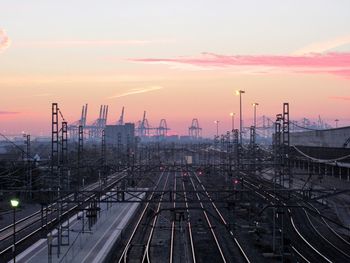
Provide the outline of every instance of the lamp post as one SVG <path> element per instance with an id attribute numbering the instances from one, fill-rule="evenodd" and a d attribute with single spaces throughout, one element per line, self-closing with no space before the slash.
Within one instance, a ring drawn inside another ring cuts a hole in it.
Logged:
<path id="1" fill-rule="evenodd" d="M 232 112 L 230 113 L 231 119 L 232 133 L 234 130 L 234 119 L 235 113 Z"/>
<path id="2" fill-rule="evenodd" d="M 240 142 L 242 145 L 242 130 L 243 132 L 242 128 L 243 124 L 242 113 L 242 94 L 243 94 L 246 92 L 242 90 L 237 90 L 236 93 L 236 95 L 239 95 L 240 101 Z"/>
<path id="3" fill-rule="evenodd" d="M 16 229 L 16 208 L 18 207 L 19 203 L 20 202 L 16 199 L 11 199 L 10 202 L 13 209 L 13 262 L 15 263 L 16 261 Z"/>
<path id="4" fill-rule="evenodd" d="M 256 117 L 257 107 L 259 104 L 255 102 L 256 103 L 252 103 L 252 105 L 254 108 L 254 126 L 256 129 Z"/>
<path id="5" fill-rule="evenodd" d="M 216 125 L 216 135 L 218 138 L 219 134 L 219 120 L 215 120 L 214 122 Z"/>

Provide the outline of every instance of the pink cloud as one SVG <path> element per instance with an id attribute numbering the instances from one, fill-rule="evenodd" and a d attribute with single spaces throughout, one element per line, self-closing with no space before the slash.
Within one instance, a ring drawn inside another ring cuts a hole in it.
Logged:
<path id="1" fill-rule="evenodd" d="M 0 28 L 0 52 L 5 49 L 9 47 L 10 43 L 10 40 L 3 29 Z"/>
<path id="2" fill-rule="evenodd" d="M 270 72 L 278 69 L 287 70 L 296 73 L 326 73 L 346 77 L 350 76 L 350 53 L 339 53 L 333 52 L 323 54 L 315 53 L 304 55 L 295 56 L 287 55 L 221 55 L 210 53 L 202 53 L 201 56 L 195 57 L 160 58 L 143 58 L 129 59 L 129 61 L 135 62 L 152 63 L 194 66 L 202 68 L 211 68 L 215 69 L 220 68 L 239 67 L 250 67 L 255 74 L 257 67 L 267 67 L 266 72 Z M 259 72 L 264 71 L 260 68 L 258 68 Z"/>
<path id="3" fill-rule="evenodd" d="M 343 69 L 314 69 L 297 71 L 295 72 L 299 73 L 314 74 L 329 74 L 339 76 L 341 77 L 350 79 L 350 68 L 345 68 Z"/>
<path id="4" fill-rule="evenodd" d="M 344 96 L 331 96 L 333 97 L 329 97 L 329 99 L 340 100 L 346 100 L 346 101 L 350 100 L 350 97 Z"/>
<path id="5" fill-rule="evenodd" d="M 312 54 L 305 56 L 284 56 L 262 55 L 255 56 L 249 55 L 238 55 L 234 56 L 226 55 L 219 55 L 211 53 L 202 53 L 202 55 L 198 57 L 161 58 L 149 58 L 129 59 L 130 61 L 141 62 L 166 63 L 179 63 L 205 67 L 208 66 L 220 67 L 235 66 L 260 66 L 283 67 L 318 67 L 316 68 L 325 67 L 350 67 L 350 53 L 340 53 Z"/>
<path id="6" fill-rule="evenodd" d="M 18 112 L 4 111 L 0 111 L 0 115 L 15 115 L 20 113 Z"/>

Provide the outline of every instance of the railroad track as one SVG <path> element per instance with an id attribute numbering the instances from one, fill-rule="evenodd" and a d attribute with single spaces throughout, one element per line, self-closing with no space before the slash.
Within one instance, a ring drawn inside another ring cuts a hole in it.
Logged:
<path id="1" fill-rule="evenodd" d="M 191 219 L 197 219 L 197 224 L 201 225 L 199 227 L 204 229 L 203 230 L 199 229 L 194 236 L 194 241 L 196 246 L 198 247 L 197 252 L 198 262 L 206 262 L 215 260 L 217 262 L 227 262 L 226 256 L 224 254 L 223 250 L 222 245 L 219 241 L 217 230 L 215 226 L 210 218 L 206 208 L 201 200 L 201 198 L 198 193 L 191 193 L 192 197 L 190 198 L 197 198 L 201 209 L 201 213 L 197 213 L 197 211 L 190 210 L 190 213 L 192 213 Z M 192 179 L 192 175 L 190 175 L 189 178 L 190 185 L 194 191 L 197 191 L 197 188 Z M 209 254 L 208 251 L 209 247 L 211 248 Z M 202 214 L 201 217 L 198 218 L 199 214 Z M 209 230 L 209 234 L 207 234 L 207 230 Z M 202 221 L 204 223 L 198 223 Z M 210 241 L 211 245 L 208 244 Z M 200 230 L 202 232 L 200 235 Z M 211 237 L 209 240 L 209 236 Z"/>
<path id="2" fill-rule="evenodd" d="M 272 187 L 271 182 L 255 178 L 255 181 L 246 178 L 244 181 L 246 187 L 255 192 L 256 195 L 262 198 L 271 205 L 279 204 L 285 207 L 284 210 L 288 212 L 284 216 L 284 220 L 290 225 L 287 228 L 289 234 L 292 239 L 290 247 L 297 257 L 306 262 L 348 262 L 350 259 L 349 246 L 349 242 L 342 237 L 331 227 L 314 205 L 301 199 L 298 195 L 295 194 L 291 195 L 292 199 L 288 200 L 282 196 L 265 191 L 262 186 L 269 188 Z M 313 213 L 309 212 L 313 210 L 315 211 Z"/>
<path id="3" fill-rule="evenodd" d="M 183 198 L 185 202 L 185 205 L 186 213 L 188 217 L 186 221 L 186 229 L 188 233 L 188 238 L 190 245 L 190 253 L 186 253 L 190 256 L 187 257 L 192 260 L 193 263 L 195 263 L 197 262 L 196 257 L 196 252 L 194 242 L 192 226 L 190 213 L 189 208 L 190 208 L 188 200 L 186 191 L 185 190 L 185 183 L 181 174 L 181 178 L 180 185 L 182 190 L 183 188 L 184 194 Z M 184 241 L 185 239 L 187 237 L 184 237 Z"/>
<path id="4" fill-rule="evenodd" d="M 136 223 L 131 231 L 130 236 L 125 244 L 123 244 L 123 249 L 117 260 L 118 263 L 127 262 L 132 262 L 136 260 L 139 262 L 141 258 L 143 263 L 144 261 L 149 260 L 149 242 L 152 238 L 156 221 L 157 221 L 155 216 L 152 221 L 152 216 L 155 210 L 152 205 L 156 204 L 156 211 L 159 211 L 161 202 L 155 203 L 154 202 L 155 195 L 153 191 L 148 198 L 143 209 Z M 163 171 L 159 177 L 153 190 L 158 189 L 163 183 L 162 189 L 165 189 L 169 178 L 169 173 Z M 164 175 L 167 174 L 167 176 Z"/>
<path id="5" fill-rule="evenodd" d="M 333 228 L 332 228 L 326 220 L 322 217 L 321 218 L 321 219 L 323 222 L 327 227 L 336 237 L 349 246 L 348 248 L 350 252 L 350 242 L 347 240 L 342 236 Z M 309 203 L 308 204 L 313 210 L 314 208 L 314 211 L 320 215 L 321 215 L 321 213 L 313 204 Z"/>
<path id="6" fill-rule="evenodd" d="M 325 220 L 325 219 L 319 216 L 316 217 L 316 213 L 310 213 L 310 211 L 302 207 L 302 213 L 297 213 L 299 214 L 304 216 L 300 218 L 308 229 L 312 229 L 313 237 L 309 237 L 310 242 L 316 240 L 323 242 L 315 242 L 313 245 L 323 252 L 331 262 L 333 258 L 340 262 L 350 262 L 350 249 L 349 242 L 344 239 L 339 235 L 336 232 Z M 314 208 L 307 202 L 296 202 L 301 206 L 308 206 Z M 294 217 L 298 214 L 294 212 L 295 216 Z M 327 249 L 324 248 L 326 244 Z"/>
<path id="7" fill-rule="evenodd" d="M 173 263 L 174 261 L 174 253 L 175 235 L 175 220 L 173 220 L 171 224 L 171 229 L 170 246 L 169 263 Z M 174 184 L 173 189 L 175 193 L 177 189 L 177 183 L 176 174 L 175 172 L 174 180 Z M 173 201 L 174 199 L 172 206 L 175 211 L 176 207 L 176 194 L 173 194 Z"/>
<path id="8" fill-rule="evenodd" d="M 162 196 L 156 196 L 153 192 L 148 198 L 134 226 L 130 231 L 131 233 L 120 254 L 117 261 L 119 263 L 142 262 L 167 262 L 171 263 L 184 262 L 250 262 L 249 258 L 236 237 L 233 232 L 228 230 L 229 226 L 224 217 L 210 197 L 209 193 L 205 192 L 212 203 L 202 201 L 201 196 L 195 191 L 200 190 L 206 190 L 203 184 L 195 174 L 187 171 L 180 173 L 176 172 L 172 173 L 168 172 L 159 177 L 154 190 L 159 189 L 163 191 L 170 189 L 174 191 L 172 202 L 162 202 Z M 221 222 L 214 222 L 213 213 Z M 175 194 L 175 192 L 181 192 L 181 194 Z"/>
<path id="9" fill-rule="evenodd" d="M 170 221 L 166 222 L 167 221 L 165 218 L 165 222 L 159 222 L 162 220 L 158 220 L 161 218 L 160 210 L 162 206 L 163 207 L 167 205 L 163 203 L 162 204 L 163 199 L 163 195 L 159 198 L 159 202 L 156 207 L 155 214 L 152 221 L 151 222 L 151 229 L 145 246 L 145 250 L 143 254 L 142 261 L 141 260 L 142 263 L 146 262 L 150 263 L 151 261 L 151 255 L 150 257 L 151 252 L 150 252 L 153 239 L 155 235 L 156 229 L 162 229 L 165 223 L 167 226 Z M 167 173 L 167 175 L 163 189 L 164 190 L 168 189 L 167 188 L 168 182 L 169 181 L 170 173 Z M 157 236 L 158 238 L 159 236 L 160 232 Z M 152 253 L 155 254 L 157 253 Z"/>
<path id="10" fill-rule="evenodd" d="M 287 203 L 284 202 L 281 197 L 271 193 L 264 190 L 264 186 L 267 188 L 271 188 L 270 182 L 268 182 L 255 178 L 256 181 L 250 178 L 250 179 L 245 178 L 244 181 L 245 187 L 251 190 L 257 197 L 262 199 L 268 204 L 272 206 L 278 205 L 285 206 L 288 213 L 287 219 L 284 212 L 279 220 L 284 223 L 288 220 L 290 223 L 289 234 L 293 240 L 294 240 L 295 244 L 291 244 L 291 250 L 294 251 L 298 258 L 299 258 L 306 262 L 331 262 L 327 257 L 310 243 L 301 232 L 301 230 L 296 226 L 295 221 L 290 208 L 287 208 Z M 282 234 L 281 225 L 280 226 L 279 232 Z M 307 247 L 307 249 L 304 248 Z"/>
<path id="11" fill-rule="evenodd" d="M 200 255 L 200 251 L 196 252 L 200 262 L 209 262 L 213 261 L 218 262 L 250 262 L 249 258 L 234 233 L 231 229 L 225 217 L 214 202 L 210 195 L 207 191 L 203 183 L 200 179 L 196 172 L 191 172 L 189 178 L 189 185 L 195 191 L 203 191 L 207 197 L 204 197 L 211 202 L 203 202 L 202 197 L 196 192 L 192 198 L 196 198 L 199 204 L 199 207 L 209 231 L 208 235 L 212 236 L 213 244 L 210 248 L 211 254 L 215 248 L 217 252 L 214 254 L 212 259 L 208 258 L 208 251 L 205 251 L 204 256 Z M 196 247 L 196 240 L 197 236 L 195 232 L 194 237 Z"/>
<path id="12" fill-rule="evenodd" d="M 235 245 L 243 259 L 244 262 L 250 262 L 250 260 L 246 252 L 243 248 L 241 243 L 239 242 L 238 238 L 230 228 L 229 224 L 225 218 L 223 214 L 219 209 L 207 191 L 204 185 L 197 174 L 193 172 L 194 178 L 195 176 L 195 181 L 197 181 L 199 186 L 203 190 L 210 201 L 210 204 L 214 210 L 221 222 L 224 226 L 226 230 L 229 234 L 231 239 L 233 240 Z M 237 262 L 237 260 L 234 261 Z"/>
<path id="13" fill-rule="evenodd" d="M 181 217 L 178 223 L 176 220 L 172 220 L 171 225 L 171 237 L 170 248 L 169 263 L 178 262 L 191 262 L 196 263 L 196 259 L 193 238 L 192 229 L 191 225 L 190 218 Z M 189 216 L 189 206 L 186 192 L 184 191 L 182 196 L 177 196 L 174 192 L 172 207 L 175 212 L 175 209 L 182 209 Z M 179 189 L 184 189 L 184 182 L 182 179 L 182 173 L 175 173 L 173 189 L 175 193 L 179 187 Z M 181 204 L 177 204 L 177 200 L 183 203 Z"/>

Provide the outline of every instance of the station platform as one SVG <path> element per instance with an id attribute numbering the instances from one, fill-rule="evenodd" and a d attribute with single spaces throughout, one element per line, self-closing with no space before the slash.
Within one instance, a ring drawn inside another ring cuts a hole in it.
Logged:
<path id="1" fill-rule="evenodd" d="M 96 222 L 93 226 L 89 227 L 87 219 L 82 220 L 82 211 L 69 219 L 69 224 L 66 221 L 63 225 L 69 225 L 69 245 L 56 246 L 58 243 L 57 230 L 52 231 L 46 239 L 41 239 L 16 257 L 16 262 L 21 263 L 42 263 L 50 262 L 54 263 L 65 262 L 80 262 L 82 263 L 105 262 L 111 249 L 117 240 L 121 237 L 122 231 L 135 213 L 140 203 L 101 203 L 101 207 L 100 214 Z M 144 199 L 144 193 L 139 196 Z M 65 243 L 68 237 L 65 237 Z"/>

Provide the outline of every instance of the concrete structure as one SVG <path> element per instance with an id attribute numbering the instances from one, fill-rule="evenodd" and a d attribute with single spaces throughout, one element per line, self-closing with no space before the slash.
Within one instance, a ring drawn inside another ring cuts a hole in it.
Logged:
<path id="1" fill-rule="evenodd" d="M 87 220 L 81 221 L 81 212 L 69 219 L 69 233 L 70 231 L 69 245 L 61 247 L 59 255 L 57 248 L 49 246 L 49 242 L 53 245 L 58 243 L 57 238 L 52 238 L 57 232 L 57 230 L 52 231 L 48 236 L 48 238 L 44 238 L 35 243 L 26 250 L 16 257 L 17 263 L 43 263 L 45 262 L 58 263 L 62 262 L 71 263 L 79 262 L 84 263 L 92 263 L 111 262 L 111 254 L 113 254 L 113 247 L 122 237 L 123 231 L 135 214 L 141 203 L 115 203 L 110 204 L 102 203 L 99 217 L 96 224 L 89 229 L 87 225 Z M 146 194 L 139 192 L 138 197 L 143 199 Z M 82 225 L 85 221 L 85 231 L 82 231 Z M 68 223 L 66 221 L 64 225 Z M 7 262 L 11 263 L 12 261 Z"/>
<path id="2" fill-rule="evenodd" d="M 118 151 L 125 152 L 129 150 L 129 151 L 135 149 L 136 140 L 135 137 L 135 125 L 132 123 L 126 123 L 123 125 L 107 125 L 105 128 L 106 143 L 107 147 L 112 147 L 118 149 Z"/>
<path id="3" fill-rule="evenodd" d="M 308 131 L 304 132 L 290 133 L 290 144 L 293 145 L 311 146 L 318 147 L 328 147 L 343 148 L 350 147 L 350 127 L 341 127 L 341 128 L 322 130 Z"/>

